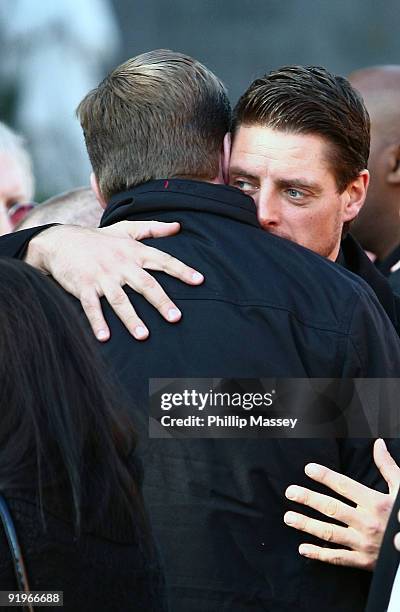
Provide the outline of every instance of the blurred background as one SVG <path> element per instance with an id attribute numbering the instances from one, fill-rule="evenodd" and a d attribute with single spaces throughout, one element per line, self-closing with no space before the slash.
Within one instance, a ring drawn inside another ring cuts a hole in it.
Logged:
<path id="1" fill-rule="evenodd" d="M 2 52 L 0 58 L 0 119 L 24 136 L 33 158 L 36 181 L 35 201 L 40 201 L 64 190 L 87 184 L 90 170 L 79 125 L 73 113 L 80 100 L 111 68 L 129 57 L 155 48 L 166 47 L 194 56 L 211 68 L 227 84 L 233 104 L 253 78 L 269 70 L 289 63 L 323 65 L 335 73 L 345 75 L 354 69 L 370 65 L 400 63 L 400 0 L 334 0 L 145 0 L 0 0 L 0 36 Z"/>

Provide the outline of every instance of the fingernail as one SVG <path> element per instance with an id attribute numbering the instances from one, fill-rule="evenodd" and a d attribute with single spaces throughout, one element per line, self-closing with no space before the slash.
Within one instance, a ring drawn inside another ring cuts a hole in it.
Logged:
<path id="1" fill-rule="evenodd" d="M 107 338 L 108 336 L 107 332 L 104 330 L 100 330 L 97 332 L 97 336 L 96 336 L 98 340 L 103 340 Z"/>
<path id="2" fill-rule="evenodd" d="M 384 449 L 387 450 L 387 447 L 385 442 L 381 437 L 379 440 L 381 443 Z"/>
<path id="3" fill-rule="evenodd" d="M 304 544 L 301 544 L 299 547 L 299 553 L 304 556 L 309 556 L 307 555 L 311 554 L 311 550 L 309 546 Z"/>
<path id="4" fill-rule="evenodd" d="M 307 464 L 305 468 L 305 472 L 308 476 L 315 477 L 319 476 L 321 472 L 320 473 L 320 468 L 317 464 L 313 463 L 309 463 L 311 464 Z"/>
<path id="5" fill-rule="evenodd" d="M 199 282 L 203 280 L 204 279 L 203 275 L 197 272 L 194 272 L 192 275 L 192 280 L 195 282 Z"/>
<path id="6" fill-rule="evenodd" d="M 400 533 L 397 533 L 394 539 L 394 545 L 397 550 L 400 551 Z"/>
<path id="7" fill-rule="evenodd" d="M 295 525 L 297 521 L 295 514 L 291 512 L 287 512 L 284 516 L 284 522 L 289 525 Z"/>
<path id="8" fill-rule="evenodd" d="M 295 500 L 299 497 L 300 493 L 300 489 L 299 487 L 295 485 L 292 485 L 288 487 L 285 493 L 285 494 L 288 499 Z"/>
<path id="9" fill-rule="evenodd" d="M 181 316 L 181 312 L 177 309 L 176 308 L 172 308 L 168 310 L 168 312 L 167 317 L 170 322 L 178 320 Z"/>
<path id="10" fill-rule="evenodd" d="M 143 338 L 147 336 L 148 335 L 148 331 L 145 327 L 141 326 L 137 326 L 135 329 L 135 336 L 138 338 Z"/>

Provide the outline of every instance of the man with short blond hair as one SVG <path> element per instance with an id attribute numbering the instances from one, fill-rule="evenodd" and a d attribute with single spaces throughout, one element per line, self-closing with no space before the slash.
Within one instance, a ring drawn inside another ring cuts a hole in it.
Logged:
<path id="1" fill-rule="evenodd" d="M 198 61 L 178 53 L 172 54 L 165 50 L 156 50 L 130 59 L 116 68 L 78 104 L 77 114 L 82 126 L 88 152 L 102 197 L 107 203 L 112 195 L 148 181 L 166 178 L 194 178 L 213 182 L 220 175 L 220 158 L 222 151 L 222 142 L 230 126 L 230 106 L 225 87 L 215 75 Z"/>

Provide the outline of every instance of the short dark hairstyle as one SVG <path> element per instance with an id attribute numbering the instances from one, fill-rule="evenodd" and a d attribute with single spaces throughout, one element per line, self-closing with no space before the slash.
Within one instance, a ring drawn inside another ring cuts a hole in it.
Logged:
<path id="1" fill-rule="evenodd" d="M 344 77 L 334 75 L 322 67 L 310 66 L 287 66 L 271 72 L 253 82 L 239 100 L 233 112 L 233 133 L 242 125 L 260 125 L 289 133 L 318 135 L 330 143 L 329 159 L 339 192 L 343 192 L 346 187 L 363 169 L 367 168 L 370 142 L 370 123 L 369 116 L 361 96 Z"/>
<path id="2" fill-rule="evenodd" d="M 154 179 L 184 177 L 212 180 L 218 175 L 220 153 L 225 133 L 229 131 L 231 116 L 231 108 L 224 85 L 210 70 L 193 58 L 168 50 L 156 50 L 135 57 L 114 69 L 103 81 L 82 100 L 76 111 L 83 129 L 88 153 L 103 196 L 107 201 L 115 193 Z"/>

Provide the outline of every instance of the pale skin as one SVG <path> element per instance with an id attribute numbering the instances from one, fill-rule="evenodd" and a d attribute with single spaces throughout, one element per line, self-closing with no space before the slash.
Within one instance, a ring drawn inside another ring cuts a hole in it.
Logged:
<path id="1" fill-rule="evenodd" d="M 333 261 L 338 257 L 343 224 L 352 220 L 357 216 L 364 202 L 369 180 L 368 170 L 363 170 L 340 194 L 328 158 L 328 150 L 330 146 L 323 138 L 313 134 L 299 134 L 287 133 L 258 125 L 243 126 L 238 129 L 233 140 L 230 162 L 230 185 L 237 187 L 254 199 L 257 209 L 258 220 L 264 230 L 302 245 Z"/>
<path id="2" fill-rule="evenodd" d="M 141 294 L 153 305 L 168 322 L 174 323 L 180 320 L 182 314 L 160 285 L 146 270 L 158 270 L 173 276 L 190 285 L 202 284 L 204 278 L 200 273 L 166 253 L 145 245 L 139 241 L 145 238 L 156 238 L 176 234 L 180 229 L 179 223 L 164 223 L 153 221 L 139 221 L 135 222 L 121 222 L 107 228 L 95 229 L 67 226 L 50 228 L 31 240 L 25 259 L 28 263 L 48 274 L 52 275 L 66 290 L 80 300 L 97 340 L 106 341 L 110 336 L 109 329 L 103 316 L 99 299 L 104 295 L 115 312 L 136 340 L 146 340 L 149 335 L 149 331 L 146 325 L 138 316 L 122 287 L 128 285 Z M 64 240 L 68 245 L 67 253 L 60 247 Z"/>
<path id="3" fill-rule="evenodd" d="M 314 492 L 310 489 L 295 485 L 288 486 L 285 494 L 287 498 L 322 513 L 321 520 L 312 519 L 301 513 L 290 511 L 285 514 L 284 521 L 289 526 L 314 536 L 326 542 L 337 544 L 341 548 L 332 548 L 305 543 L 299 546 L 299 553 L 305 557 L 337 565 L 373 570 L 375 566 L 390 513 L 400 485 L 400 469 L 388 451 L 384 441 L 380 439 L 375 441 L 373 454 L 375 463 L 388 486 L 388 493 L 382 493 L 369 488 L 352 479 L 318 464 L 309 464 L 305 466 L 305 473 L 313 480 L 324 485 L 356 505 L 356 508 L 333 497 Z M 329 518 L 339 521 L 343 527 L 330 522 Z"/>

